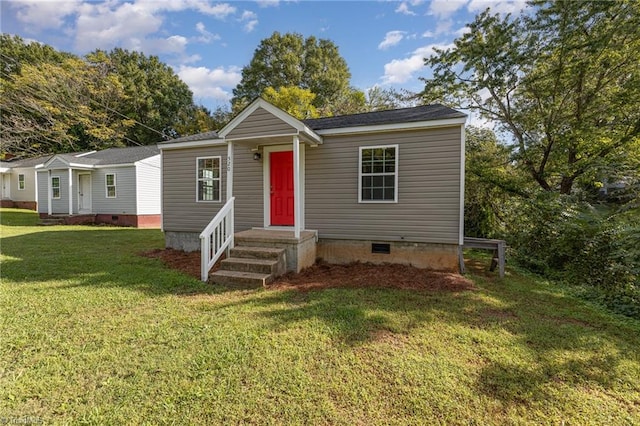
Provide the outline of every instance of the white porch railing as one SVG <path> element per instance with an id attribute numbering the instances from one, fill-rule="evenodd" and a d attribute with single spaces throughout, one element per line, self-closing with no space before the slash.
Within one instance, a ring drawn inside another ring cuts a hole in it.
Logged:
<path id="1" fill-rule="evenodd" d="M 202 232 L 200 235 L 201 245 L 201 281 L 207 281 L 209 272 L 213 266 L 227 248 L 234 248 L 234 203 L 235 197 L 231 197 Z"/>

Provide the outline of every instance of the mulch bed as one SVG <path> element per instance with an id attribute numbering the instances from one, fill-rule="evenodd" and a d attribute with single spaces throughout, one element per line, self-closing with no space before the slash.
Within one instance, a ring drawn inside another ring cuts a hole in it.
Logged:
<path id="1" fill-rule="evenodd" d="M 401 289 L 458 292 L 475 289 L 473 282 L 457 273 L 444 272 L 422 269 L 406 265 L 390 264 L 377 265 L 359 262 L 342 265 L 329 264 L 321 261 L 297 274 L 289 273 L 279 278 L 268 287 L 274 289 L 296 289 L 300 291 L 319 290 L 329 288 L 394 288 Z M 200 279 L 200 252 L 187 252 L 168 248 L 166 249 L 157 249 L 142 253 L 142 256 L 159 259 L 168 267 Z"/>
<path id="2" fill-rule="evenodd" d="M 456 273 L 443 272 L 417 268 L 412 266 L 395 264 L 386 264 L 378 265 L 357 262 L 343 265 L 329 264 L 325 262 L 319 262 L 297 274 L 291 273 L 282 276 L 268 287 L 273 288 L 293 288 L 303 291 L 331 288 L 390 288 L 415 290 L 448 291 L 456 292 L 475 289 L 473 282 Z"/>
<path id="3" fill-rule="evenodd" d="M 200 251 L 189 252 L 168 248 L 164 249 L 156 249 L 139 254 L 144 257 L 160 259 L 167 267 L 178 270 L 197 279 L 200 279 Z"/>

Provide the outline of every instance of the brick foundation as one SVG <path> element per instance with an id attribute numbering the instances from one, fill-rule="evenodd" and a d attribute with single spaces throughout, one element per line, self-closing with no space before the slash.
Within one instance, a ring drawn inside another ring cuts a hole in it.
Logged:
<path id="1" fill-rule="evenodd" d="M 0 207 L 5 208 L 12 208 L 25 209 L 30 210 L 37 211 L 37 202 L 33 201 L 22 201 L 4 200 L 0 200 Z"/>
<path id="2" fill-rule="evenodd" d="M 127 215 L 97 214 L 95 218 L 95 224 L 109 224 L 117 226 L 144 228 L 160 228 L 161 220 L 160 215 Z"/>
<path id="3" fill-rule="evenodd" d="M 161 222 L 161 215 L 142 215 L 138 216 L 134 215 L 90 214 L 70 215 L 54 215 L 50 216 L 46 213 L 39 213 L 40 219 L 55 218 L 63 219 L 66 225 L 70 225 L 103 224 L 126 227 L 149 228 L 160 228 Z"/>

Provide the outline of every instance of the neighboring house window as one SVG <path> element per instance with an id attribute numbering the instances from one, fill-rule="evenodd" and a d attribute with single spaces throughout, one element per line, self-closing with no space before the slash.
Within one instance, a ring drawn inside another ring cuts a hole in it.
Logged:
<path id="1" fill-rule="evenodd" d="M 25 175 L 23 174 L 19 174 L 18 177 L 18 189 L 20 190 L 24 190 L 25 188 Z"/>
<path id="2" fill-rule="evenodd" d="M 52 198 L 55 199 L 60 199 L 60 177 L 54 175 L 51 179 L 52 194 Z"/>
<path id="3" fill-rule="evenodd" d="M 220 169 L 221 157 L 197 157 L 197 201 L 220 201 Z"/>
<path id="4" fill-rule="evenodd" d="M 398 178 L 398 145 L 388 145 L 384 146 L 360 147 L 359 194 L 359 202 L 397 202 L 397 198 L 398 190 L 397 186 Z"/>
<path id="5" fill-rule="evenodd" d="M 106 184 L 106 197 L 109 198 L 115 198 L 116 196 L 116 175 L 114 174 L 106 174 L 105 178 Z"/>

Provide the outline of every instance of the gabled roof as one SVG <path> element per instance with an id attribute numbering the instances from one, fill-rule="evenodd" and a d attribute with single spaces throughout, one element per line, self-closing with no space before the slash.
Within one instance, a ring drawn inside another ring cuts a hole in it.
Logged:
<path id="1" fill-rule="evenodd" d="M 347 115 L 314 119 L 306 119 L 302 121 L 313 130 L 321 130 L 389 124 L 395 124 L 449 119 L 462 118 L 466 118 L 466 115 L 456 110 L 439 104 L 434 104 L 407 108 L 379 111 Z"/>
<path id="2" fill-rule="evenodd" d="M 235 128 L 254 112 L 258 109 L 261 108 L 265 110 L 295 129 L 299 135 L 304 137 L 306 139 L 315 143 L 322 143 L 322 137 L 314 132 L 303 122 L 297 119 L 281 109 L 273 105 L 261 97 L 257 98 L 244 109 L 225 126 L 220 130 L 219 135 L 224 138 Z"/>
<path id="3" fill-rule="evenodd" d="M 4 161 L 0 162 L 0 167 L 7 168 L 22 168 L 33 167 L 39 164 L 46 162 L 46 161 L 53 156 L 50 153 L 49 155 L 27 158 L 17 159 L 13 159 L 8 161 Z"/>
<path id="4" fill-rule="evenodd" d="M 98 151 L 76 159 L 74 162 L 79 162 L 77 160 L 94 162 L 95 165 L 109 165 L 130 164 L 159 154 L 160 152 L 159 148 L 155 145 L 146 145 L 142 146 L 121 148 L 111 148 L 104 150 Z"/>
<path id="5" fill-rule="evenodd" d="M 161 150 L 155 145 L 119 148 L 109 148 L 104 150 L 85 153 L 57 154 L 49 158 L 42 166 L 46 169 L 53 161 L 57 159 L 70 166 L 75 166 L 91 168 L 95 166 L 104 166 L 115 165 L 132 164 L 136 162 L 159 154 Z"/>
<path id="6" fill-rule="evenodd" d="M 185 142 L 196 141 L 208 140 L 221 139 L 216 131 L 208 131 L 210 132 L 205 132 L 197 134 L 191 135 L 186 136 L 170 140 L 164 141 L 159 143 L 160 145 L 165 144 Z"/>
<path id="7" fill-rule="evenodd" d="M 162 149 L 180 149 L 183 142 L 187 146 L 206 146 L 214 144 L 225 144 L 226 136 L 260 107 L 285 122 L 309 141 L 321 143 L 324 135 L 375 132 L 401 130 L 458 125 L 464 124 L 466 120 L 466 114 L 440 104 L 428 105 L 397 109 L 314 119 L 299 120 L 261 98 L 257 98 L 239 114 L 235 117 L 219 132 L 207 132 L 163 142 L 159 144 Z M 265 139 L 270 136 L 265 134 Z"/>

